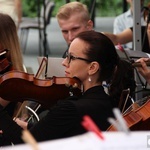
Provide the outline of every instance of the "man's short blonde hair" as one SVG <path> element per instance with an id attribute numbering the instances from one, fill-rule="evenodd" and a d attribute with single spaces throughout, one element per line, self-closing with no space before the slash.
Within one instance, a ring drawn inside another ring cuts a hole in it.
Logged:
<path id="1" fill-rule="evenodd" d="M 79 13 L 79 17 L 80 17 L 84 20 L 82 21 L 86 21 L 90 20 L 90 15 L 88 9 L 86 5 L 79 2 L 71 2 L 69 3 L 68 3 L 60 7 L 56 16 L 58 20 L 64 19 L 66 20 L 70 18 L 70 17 L 76 13 Z"/>

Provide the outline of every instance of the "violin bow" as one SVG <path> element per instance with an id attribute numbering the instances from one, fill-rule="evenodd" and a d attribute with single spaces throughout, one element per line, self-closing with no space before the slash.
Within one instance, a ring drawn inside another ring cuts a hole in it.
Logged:
<path id="1" fill-rule="evenodd" d="M 23 130 L 22 135 L 22 140 L 30 145 L 31 145 L 32 149 L 35 150 L 40 150 L 40 149 L 36 140 L 35 139 L 28 130 Z"/>
<path id="2" fill-rule="evenodd" d="M 47 73 L 47 65 L 48 61 L 47 57 L 43 57 L 42 61 L 37 72 L 35 76 L 37 78 L 39 78 L 43 71 L 46 66 L 45 72 L 46 71 Z"/>
<path id="3" fill-rule="evenodd" d="M 27 101 L 24 101 L 21 105 L 18 110 L 14 115 L 13 113 L 13 120 L 16 121 L 16 119 L 20 116 L 21 116 L 22 113 L 26 105 Z"/>

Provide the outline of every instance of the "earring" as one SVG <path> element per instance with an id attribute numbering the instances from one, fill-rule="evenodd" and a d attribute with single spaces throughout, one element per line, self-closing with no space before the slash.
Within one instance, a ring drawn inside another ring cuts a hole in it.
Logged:
<path id="1" fill-rule="evenodd" d="M 91 78 L 89 76 L 88 81 L 91 82 Z"/>

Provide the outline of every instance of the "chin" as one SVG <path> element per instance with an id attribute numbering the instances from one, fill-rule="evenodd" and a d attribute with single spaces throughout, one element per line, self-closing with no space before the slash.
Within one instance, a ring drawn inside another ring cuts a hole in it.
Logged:
<path id="1" fill-rule="evenodd" d="M 69 74 L 65 74 L 66 77 L 70 77 L 70 75 Z"/>

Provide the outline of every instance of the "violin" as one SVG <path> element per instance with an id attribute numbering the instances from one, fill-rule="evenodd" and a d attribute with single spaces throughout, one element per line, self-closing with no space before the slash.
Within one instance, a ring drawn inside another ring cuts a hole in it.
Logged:
<path id="1" fill-rule="evenodd" d="M 0 77 L 0 97 L 1 97 L 6 100 L 14 102 L 22 102 L 25 100 L 34 101 L 40 103 L 43 107 L 48 108 L 55 104 L 59 99 L 63 99 L 69 96 L 76 95 L 80 95 L 81 93 L 80 87 L 81 87 L 80 81 L 76 78 L 62 77 L 54 77 L 47 79 L 41 79 L 35 78 L 33 74 L 30 74 L 18 71 L 9 71 Z"/>
<path id="2" fill-rule="evenodd" d="M 144 130 L 150 130 L 150 99 L 149 97 L 147 99 L 147 97 L 143 99 L 146 100 L 146 103 L 142 104 L 142 106 L 139 106 L 136 102 L 130 106 L 128 110 L 127 110 L 124 115 L 123 113 L 123 118 L 124 118 L 126 122 L 128 127 L 131 131 Z M 116 128 L 112 125 L 106 130 L 109 131 L 117 131 Z"/>
<path id="3" fill-rule="evenodd" d="M 8 50 L 7 49 L 4 49 L 0 50 L 0 74 L 2 74 L 6 72 L 8 70 L 12 70 L 10 69 L 11 65 L 11 62 L 7 59 L 6 55 Z"/>

